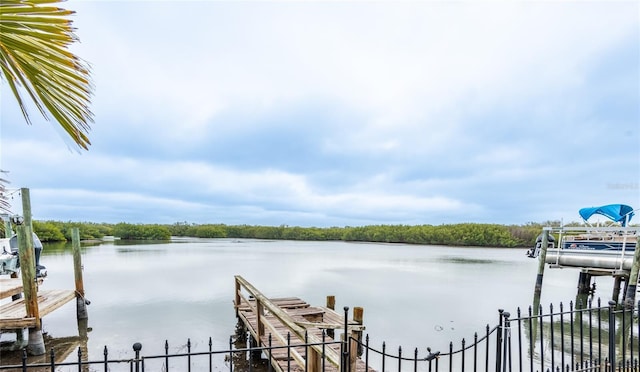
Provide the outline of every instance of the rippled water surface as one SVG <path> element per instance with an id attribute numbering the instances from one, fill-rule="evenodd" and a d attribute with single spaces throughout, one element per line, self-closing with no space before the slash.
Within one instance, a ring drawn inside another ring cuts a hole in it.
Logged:
<path id="1" fill-rule="evenodd" d="M 532 302 L 538 261 L 526 257 L 524 249 L 471 248 L 363 243 L 278 241 L 215 239 L 176 239 L 170 243 L 128 245 L 118 241 L 83 247 L 84 281 L 86 296 L 90 301 L 88 344 L 90 359 L 101 359 L 106 344 L 112 357 L 130 358 L 132 343 L 141 342 L 145 355 L 164 352 L 164 344 L 167 339 L 172 353 L 183 351 L 188 338 L 196 350 L 206 350 L 211 336 L 214 349 L 226 349 L 236 324 L 233 307 L 234 275 L 241 275 L 269 297 L 297 296 L 314 305 L 324 305 L 327 295 L 336 295 L 336 308 L 360 306 L 364 308 L 364 320 L 372 345 L 386 343 L 388 348 L 426 348 L 445 349 L 449 342 L 472 338 L 474 332 L 483 332 L 485 325 L 497 323 L 499 308 L 515 313 L 517 307 L 527 308 Z M 42 289 L 73 289 L 74 283 L 71 248 L 45 247 L 41 261 L 50 272 Z M 574 301 L 579 271 L 546 269 L 541 304 Z M 74 301 L 44 318 L 43 327 L 48 336 L 58 338 L 78 335 Z M 608 298 L 612 286 L 607 279 L 599 279 L 597 295 Z"/>

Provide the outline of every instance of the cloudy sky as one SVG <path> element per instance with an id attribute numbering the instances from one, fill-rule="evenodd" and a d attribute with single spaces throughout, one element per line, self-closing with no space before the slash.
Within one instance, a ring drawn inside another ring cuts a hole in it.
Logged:
<path id="1" fill-rule="evenodd" d="M 31 111 L 34 125 L 27 126 L 7 86 L 3 81 L 0 164 L 13 188 L 30 187 L 33 217 L 40 220 L 153 223 L 173 222 L 311 226 L 354 226 L 374 224 L 434 224 L 468 222 L 515 224 L 552 220 L 577 221 L 579 207 L 623 202 L 640 209 L 640 3 L 636 1 L 605 2 L 409 1 L 200 1 L 68 1 L 62 5 L 77 12 L 73 18 L 80 41 L 72 50 L 91 64 L 95 88 L 90 151 L 78 151 L 56 126 Z M 15 212 L 21 211 L 18 195 L 13 200 Z"/>

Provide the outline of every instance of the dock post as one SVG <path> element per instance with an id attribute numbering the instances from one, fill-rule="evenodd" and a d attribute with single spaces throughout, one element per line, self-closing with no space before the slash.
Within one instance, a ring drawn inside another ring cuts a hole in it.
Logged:
<path id="1" fill-rule="evenodd" d="M 588 304 L 588 298 L 591 288 L 590 284 L 591 282 L 591 274 L 584 272 L 580 272 L 578 282 L 576 300 L 576 309 L 583 309 L 587 308 Z"/>
<path id="2" fill-rule="evenodd" d="M 333 295 L 328 295 L 326 298 L 326 307 L 332 310 L 335 310 L 335 296 Z"/>
<path id="3" fill-rule="evenodd" d="M 257 340 L 258 346 L 261 341 L 265 333 L 265 329 L 263 321 L 263 318 L 265 315 L 264 307 L 260 299 L 256 298 L 256 305 L 257 325 L 256 330 L 257 336 Z"/>
<path id="4" fill-rule="evenodd" d="M 549 232 L 550 228 L 546 227 L 544 229 L 543 227 L 541 246 L 539 257 L 538 272 L 537 274 L 534 292 L 533 307 L 534 315 L 538 315 L 539 309 L 539 305 L 542 287 L 544 271 L 549 238 Z"/>
<path id="5" fill-rule="evenodd" d="M 356 371 L 356 364 L 358 357 L 362 355 L 362 349 L 361 345 L 362 337 L 362 331 L 358 330 L 352 330 L 352 331 L 349 349 L 350 349 L 350 371 Z M 354 322 L 358 325 L 363 325 L 363 307 L 353 307 L 353 318 Z"/>
<path id="6" fill-rule="evenodd" d="M 635 296 L 637 288 L 639 271 L 640 269 L 640 235 L 637 239 L 637 244 L 634 253 L 633 261 L 626 288 L 625 296 L 624 301 L 624 306 L 628 309 L 633 309 L 635 302 Z"/>
<path id="7" fill-rule="evenodd" d="M 543 279 L 545 264 L 547 250 L 548 246 L 549 236 L 549 232 L 548 228 L 544 228 L 542 233 L 541 252 L 540 250 L 537 278 L 536 276 L 535 293 L 536 295 L 540 296 L 542 288 Z"/>
<path id="8" fill-rule="evenodd" d="M 250 335 L 249 344 L 251 350 L 250 355 L 251 359 L 254 361 L 260 361 L 262 351 L 257 348 L 261 348 L 260 341 L 255 339 L 252 335 Z"/>
<path id="9" fill-rule="evenodd" d="M 234 300 L 234 304 L 236 317 L 239 317 L 239 308 L 241 304 L 241 287 L 240 282 L 239 282 L 237 277 L 234 278 L 235 285 Z"/>
<path id="10" fill-rule="evenodd" d="M 23 219 L 17 218 L 13 221 L 16 225 L 18 245 L 18 250 L 22 276 L 23 290 L 27 317 L 32 317 L 36 319 L 36 326 L 29 329 L 27 352 L 32 355 L 41 355 L 45 353 L 44 339 L 43 338 L 39 313 L 37 294 L 36 270 L 35 255 L 33 239 L 32 220 L 29 188 L 22 188 L 21 191 L 23 211 Z"/>
<path id="11" fill-rule="evenodd" d="M 333 295 L 328 295 L 326 298 L 326 306 L 328 309 L 335 310 L 335 296 Z M 334 329 L 327 329 L 326 331 L 327 337 L 328 335 L 331 339 L 335 338 L 335 333 Z"/>
<path id="12" fill-rule="evenodd" d="M 83 363 L 87 363 L 87 365 L 82 367 L 84 372 L 89 370 L 88 364 L 89 360 L 88 337 L 89 328 L 88 325 L 88 319 L 84 319 L 77 319 L 77 324 L 79 340 L 80 344 L 79 349 L 81 352 L 81 359 Z"/>
<path id="13" fill-rule="evenodd" d="M 621 275 L 616 275 L 614 279 L 614 284 L 612 296 L 611 300 L 617 303 L 619 302 L 619 298 L 621 286 L 623 278 L 623 276 Z"/>
<path id="14" fill-rule="evenodd" d="M 77 320 L 88 319 L 87 306 L 88 304 L 85 298 L 85 294 L 83 280 L 81 255 L 80 242 L 79 228 L 75 227 L 72 230 L 72 243 L 74 267 L 75 286 L 76 296 L 76 300 Z"/>
<path id="15" fill-rule="evenodd" d="M 586 272 L 582 272 L 579 274 L 578 287 L 578 294 L 589 294 L 591 287 L 590 282 L 591 284 L 591 274 L 590 274 Z"/>

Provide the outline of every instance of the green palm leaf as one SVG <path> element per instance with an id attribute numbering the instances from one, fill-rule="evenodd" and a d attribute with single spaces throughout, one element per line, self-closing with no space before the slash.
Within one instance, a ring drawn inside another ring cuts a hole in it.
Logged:
<path id="1" fill-rule="evenodd" d="M 93 115 L 89 108 L 93 87 L 90 78 L 90 71 L 87 64 L 68 50 L 68 46 L 77 40 L 69 16 L 75 12 L 49 5 L 61 0 L 0 0 L 0 76 L 6 80 L 20 107 L 27 123 L 31 123 L 21 91 L 25 91 L 45 118 L 50 121 L 50 116 L 61 125 L 77 145 L 86 150 L 90 143 L 88 136 Z"/>

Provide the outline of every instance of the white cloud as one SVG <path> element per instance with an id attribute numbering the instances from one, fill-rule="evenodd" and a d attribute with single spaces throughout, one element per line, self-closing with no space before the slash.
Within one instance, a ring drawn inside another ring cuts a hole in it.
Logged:
<path id="1" fill-rule="evenodd" d="M 619 97 L 640 98 L 622 84 L 638 76 L 637 49 L 629 53 L 636 60 L 615 61 L 630 66 L 628 75 L 607 65 L 621 51 L 637 45 L 639 16 L 634 3 L 464 2 L 152 2 L 69 2 L 64 5 L 77 11 L 75 18 L 82 44 L 73 47 L 93 65 L 96 85 L 93 149 L 81 155 L 69 151 L 38 126 L 38 135 L 7 127 L 17 116 L 3 113 L 2 167 L 12 171 L 15 182 L 44 192 L 53 217 L 63 205 L 123 212 L 136 209 L 136 218 L 170 217 L 179 210 L 237 220 L 276 221 L 299 218 L 303 222 L 394 220 L 494 218 L 505 201 L 546 193 L 566 195 L 573 190 L 554 191 L 560 184 L 540 186 L 535 180 L 570 173 L 575 176 L 588 173 L 599 160 L 580 151 L 610 135 L 611 116 L 620 115 L 627 122 L 638 122 L 638 110 L 620 113 Z M 279 136 L 288 136 L 290 128 L 311 128 L 313 146 L 298 148 L 285 167 L 274 155 L 286 149 L 268 147 Z M 623 167 L 633 180 L 639 177 L 637 150 L 616 147 L 603 161 L 606 176 L 623 179 L 618 158 L 637 156 Z M 83 202 L 48 202 L 57 189 Z M 223 155 L 210 148 L 246 138 L 242 148 L 227 147 Z M 247 166 L 247 152 L 256 149 L 260 166 Z M 619 190 L 599 190 L 601 199 L 620 197 Z M 606 94 L 593 94 L 602 88 L 598 78 L 609 81 Z M 166 212 L 141 213 L 144 208 Z M 523 208 L 513 214 L 532 213 Z"/>

